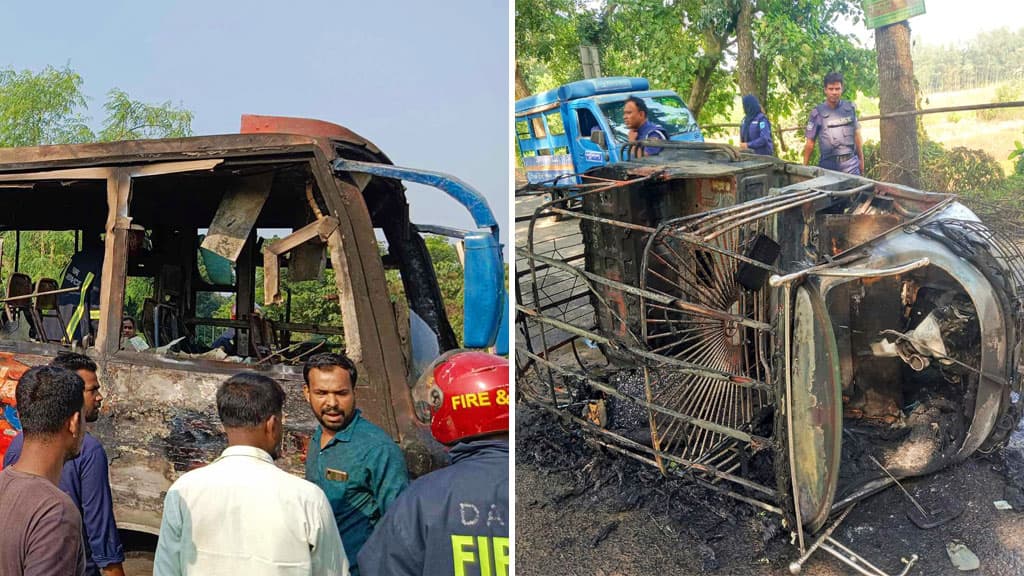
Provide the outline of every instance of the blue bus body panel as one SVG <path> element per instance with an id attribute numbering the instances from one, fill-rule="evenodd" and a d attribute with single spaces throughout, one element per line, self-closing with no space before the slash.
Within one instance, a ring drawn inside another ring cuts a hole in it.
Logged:
<path id="1" fill-rule="evenodd" d="M 465 255 L 464 312 L 463 345 L 468 348 L 486 348 L 495 344 L 502 321 L 507 316 L 507 293 L 504 286 L 504 268 L 501 257 L 501 248 L 492 235 L 482 232 L 472 232 L 464 238 Z"/>
<path id="2" fill-rule="evenodd" d="M 608 93 L 643 91 L 649 90 L 649 83 L 647 79 L 630 77 L 606 77 L 577 81 L 548 91 L 533 95 L 517 101 L 515 107 L 515 113 L 518 114 L 556 103 Z"/>

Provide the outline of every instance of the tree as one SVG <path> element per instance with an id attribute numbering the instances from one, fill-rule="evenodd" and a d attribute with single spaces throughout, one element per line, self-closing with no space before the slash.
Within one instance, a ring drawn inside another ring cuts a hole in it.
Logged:
<path id="1" fill-rule="evenodd" d="M 916 110 L 916 94 L 910 46 L 910 30 L 907 20 L 890 25 L 881 27 L 876 30 L 877 65 L 879 73 L 879 107 L 881 115 Z M 881 179 L 914 187 L 919 187 L 920 157 L 918 142 L 917 120 L 913 115 L 894 118 L 882 118 L 880 126 L 879 166 Z"/>
<path id="2" fill-rule="evenodd" d="M 192 112 L 166 104 L 152 105 L 133 100 L 123 91 L 115 88 L 110 91 L 104 107 L 107 113 L 102 130 L 98 135 L 89 128 L 87 100 L 82 92 L 83 78 L 68 66 L 57 68 L 48 66 L 37 73 L 29 70 L 0 69 L 0 145 L 6 147 L 80 143 L 132 138 L 153 138 L 187 136 L 191 134 Z M 75 233 L 70 231 L 5 231 L 0 236 L 4 242 L 2 269 L 9 271 L 15 270 L 15 243 L 20 238 L 20 251 L 17 268 L 35 279 L 43 277 L 58 279 L 75 250 Z M 130 278 L 126 286 L 126 306 L 130 315 L 139 316 L 143 299 L 152 293 L 152 279 Z"/>
<path id="3" fill-rule="evenodd" d="M 154 105 L 132 100 L 124 91 L 114 88 L 109 91 L 107 101 L 104 105 L 107 116 L 98 140 L 105 141 L 133 140 L 137 139 L 187 137 L 192 135 L 191 124 L 193 112 L 175 107 L 168 100 L 159 105 Z"/>
<path id="4" fill-rule="evenodd" d="M 95 138 L 87 124 L 88 119 L 84 114 L 87 102 L 81 91 L 82 78 L 68 66 L 58 69 L 48 66 L 36 74 L 28 70 L 16 71 L 12 69 L 0 69 L 0 146 L 12 147 L 48 144 L 89 142 Z"/>
<path id="5" fill-rule="evenodd" d="M 604 74 L 647 77 L 654 86 L 671 88 L 687 97 L 689 107 L 703 124 L 727 116 L 736 100 L 737 91 L 758 94 L 772 120 L 808 110 L 821 101 L 821 80 L 831 69 L 844 72 L 849 93 L 875 94 L 877 82 L 873 52 L 861 46 L 855 38 L 838 32 L 834 24 L 839 17 L 858 21 L 862 16 L 860 4 L 852 0 L 610 0 L 599 2 L 573 2 L 569 0 L 522 0 L 516 3 L 516 60 L 527 85 L 538 90 L 581 78 L 576 49 L 581 42 L 598 46 Z"/>

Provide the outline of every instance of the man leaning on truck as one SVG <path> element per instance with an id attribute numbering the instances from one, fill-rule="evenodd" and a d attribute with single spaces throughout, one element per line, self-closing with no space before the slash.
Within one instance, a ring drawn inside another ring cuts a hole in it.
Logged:
<path id="1" fill-rule="evenodd" d="M 648 140 L 668 140 L 662 127 L 648 120 L 648 108 L 641 98 L 631 95 L 625 102 L 623 109 L 623 121 L 629 129 L 629 142 Z M 637 150 L 636 156 L 656 155 L 660 153 L 663 148 L 646 146 Z"/>

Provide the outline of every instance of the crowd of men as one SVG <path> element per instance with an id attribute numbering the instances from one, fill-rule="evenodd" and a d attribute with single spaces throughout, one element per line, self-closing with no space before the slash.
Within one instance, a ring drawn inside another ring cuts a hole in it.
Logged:
<path id="1" fill-rule="evenodd" d="M 508 518 L 508 431 L 509 377 L 507 360 L 479 352 L 461 352 L 442 359 L 432 371 L 432 434 L 450 449 L 451 464 L 410 483 L 402 450 L 386 432 L 364 418 L 356 403 L 357 366 L 343 354 L 321 353 L 305 363 L 302 391 L 319 424 L 307 450 L 305 480 L 275 466 L 282 446 L 285 391 L 275 379 L 252 371 L 234 375 L 218 386 L 215 401 L 228 446 L 215 461 L 178 477 L 166 494 L 153 574 L 157 576 L 241 574 L 252 575 L 346 575 L 507 574 L 509 561 Z M 35 576 L 123 575 L 124 550 L 116 530 L 105 450 L 85 429 L 99 417 L 102 402 L 96 364 L 85 355 L 63 352 L 49 365 L 31 368 L 20 378 L 16 393 L 22 432 L 7 451 L 0 477 L 0 574 Z"/>

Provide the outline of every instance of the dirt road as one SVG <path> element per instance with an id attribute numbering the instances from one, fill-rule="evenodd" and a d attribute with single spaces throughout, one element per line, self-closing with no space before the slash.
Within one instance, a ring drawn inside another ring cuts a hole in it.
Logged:
<path id="1" fill-rule="evenodd" d="M 579 576 L 662 576 L 678 574 L 789 574 L 787 567 L 798 555 L 777 517 L 691 485 L 684 480 L 662 478 L 657 470 L 587 446 L 575 431 L 562 425 L 557 419 L 521 403 L 517 406 L 516 469 L 516 573 L 522 576 L 572 575 Z M 974 456 L 961 465 L 904 484 L 913 495 L 926 504 L 944 496 L 964 504 L 964 512 L 952 522 L 926 531 L 919 528 L 905 515 L 912 504 L 894 487 L 859 504 L 836 531 L 835 538 L 891 575 L 902 571 L 901 557 L 920 556 L 910 575 L 960 574 L 946 554 L 946 543 L 959 540 L 979 557 L 981 567 L 975 574 L 1000 575 L 1024 574 L 1024 512 L 996 509 L 992 502 L 1016 496 L 1007 478 L 1004 454 Z M 803 575 L 832 576 L 855 573 L 830 556 L 818 551 L 804 567 Z"/>

